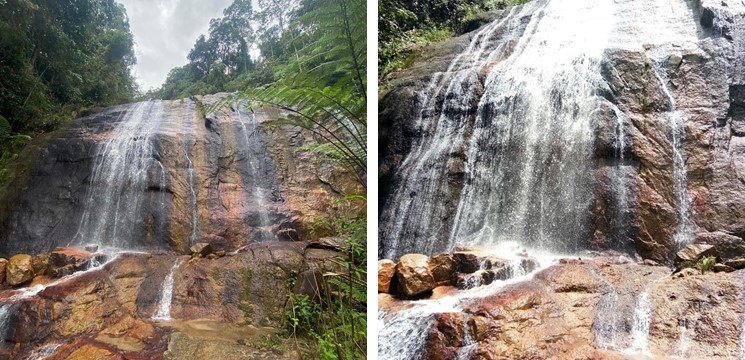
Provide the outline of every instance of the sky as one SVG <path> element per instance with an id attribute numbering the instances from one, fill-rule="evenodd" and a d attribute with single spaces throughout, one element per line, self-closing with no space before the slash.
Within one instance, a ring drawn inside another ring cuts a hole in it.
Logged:
<path id="1" fill-rule="evenodd" d="M 174 67 L 185 65 L 188 61 L 186 56 L 200 34 L 207 34 L 210 19 L 222 16 L 222 10 L 231 4 L 233 0 L 117 0 L 126 7 L 130 24 L 130 28 L 134 36 L 137 62 L 133 69 L 133 73 L 142 90 L 159 87 L 164 82 L 169 71 Z"/>

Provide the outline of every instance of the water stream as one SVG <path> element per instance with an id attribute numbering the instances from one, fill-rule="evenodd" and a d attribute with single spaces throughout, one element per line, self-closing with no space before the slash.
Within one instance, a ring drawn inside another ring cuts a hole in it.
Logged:
<path id="1" fill-rule="evenodd" d="M 174 279 L 175 273 L 180 265 L 184 262 L 184 258 L 179 258 L 174 264 L 165 279 L 163 285 L 163 290 L 158 303 L 158 307 L 152 318 L 155 320 L 166 321 L 170 321 L 171 317 L 170 313 L 173 295 Z"/>
<path id="2" fill-rule="evenodd" d="M 148 228 L 149 207 L 161 206 L 160 214 L 166 214 L 165 190 L 167 185 L 167 173 L 151 138 L 164 118 L 165 111 L 163 101 L 137 103 L 130 107 L 116 124 L 107 142 L 96 149 L 96 158 L 85 202 L 82 206 L 84 211 L 77 233 L 71 242 L 76 244 L 93 243 L 124 249 L 129 249 L 149 233 Z M 162 231 L 167 225 L 167 218 L 153 218 L 149 225 L 154 230 Z M 155 197 L 148 193 L 155 192 Z"/>
<path id="3" fill-rule="evenodd" d="M 648 354 L 649 352 L 649 336 L 652 311 L 648 292 L 644 291 L 639 297 L 635 308 L 632 329 L 632 342 L 630 350 L 637 353 Z"/>
<path id="4" fill-rule="evenodd" d="M 183 148 L 185 157 L 187 162 L 187 166 L 186 170 L 187 174 L 187 181 L 189 188 L 190 201 L 191 229 L 189 237 L 189 244 L 190 246 L 196 243 L 199 222 L 197 208 L 197 196 L 195 188 L 195 169 L 190 155 L 194 148 L 193 141 L 191 134 L 194 126 L 193 123 L 193 101 L 190 99 L 186 99 L 184 123 L 184 128 L 189 131 L 189 135 L 184 137 L 183 142 Z"/>

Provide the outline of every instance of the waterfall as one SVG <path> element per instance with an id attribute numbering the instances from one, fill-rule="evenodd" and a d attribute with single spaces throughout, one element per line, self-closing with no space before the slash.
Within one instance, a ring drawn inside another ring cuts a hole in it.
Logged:
<path id="1" fill-rule="evenodd" d="M 242 142 L 238 141 L 239 151 L 243 168 L 244 183 L 246 188 L 247 203 L 253 208 L 254 215 L 249 217 L 249 226 L 254 228 L 263 229 L 271 225 L 267 206 L 272 194 L 275 190 L 271 179 L 274 179 L 274 169 L 268 158 L 267 149 L 262 138 L 259 125 L 254 113 L 245 113 L 237 108 L 231 115 L 239 127 L 242 134 Z"/>
<path id="2" fill-rule="evenodd" d="M 632 329 L 632 342 L 631 349 L 633 352 L 644 353 L 648 353 L 649 349 L 649 336 L 651 321 L 651 306 L 649 298 L 649 293 L 645 291 L 640 295 L 635 308 Z"/>
<path id="3" fill-rule="evenodd" d="M 187 166 L 186 170 L 187 174 L 187 180 L 190 194 L 191 231 L 189 237 L 189 246 L 190 246 L 196 243 L 197 234 L 199 226 L 199 222 L 197 208 L 197 198 L 195 188 L 195 171 L 190 154 L 192 150 L 191 142 L 193 138 L 189 135 L 184 137 L 183 144 L 184 155 L 187 162 Z M 185 115 L 184 122 L 184 127 L 191 131 L 193 128 L 193 101 L 189 99 L 186 99 L 186 106 L 184 111 Z"/>
<path id="4" fill-rule="evenodd" d="M 148 225 L 162 231 L 167 225 L 165 217 L 149 219 L 150 215 L 149 207 L 160 206 L 165 214 L 166 200 L 167 173 L 160 159 L 152 138 L 164 116 L 164 103 L 159 101 L 138 103 L 129 107 L 108 135 L 110 139 L 97 150 L 96 159 L 85 201 L 83 215 L 76 234 L 72 242 L 78 244 L 91 242 L 120 249 L 129 248 L 137 241 L 146 237 Z M 159 192 L 154 198 L 148 191 Z"/>
<path id="5" fill-rule="evenodd" d="M 668 80 L 663 68 L 658 62 L 654 68 L 654 73 L 657 79 L 662 85 L 663 92 L 669 103 L 669 110 L 666 115 L 669 122 L 671 143 L 672 147 L 674 174 L 674 186 L 676 194 L 677 206 L 677 222 L 676 231 L 674 235 L 674 240 L 678 247 L 681 248 L 689 243 L 693 240 L 693 229 L 690 217 L 690 199 L 687 192 L 687 179 L 685 162 L 683 158 L 681 142 L 684 121 L 682 112 L 677 109 L 676 103 L 668 87 Z"/>
<path id="6" fill-rule="evenodd" d="M 178 259 L 174 264 L 164 281 L 163 287 L 163 291 L 159 300 L 158 307 L 152 318 L 153 320 L 170 321 L 171 319 L 170 311 L 173 297 L 174 277 L 175 273 L 178 268 L 184 261 L 184 259 Z"/>
<path id="7" fill-rule="evenodd" d="M 404 253 L 449 251 L 457 245 L 492 245 L 504 241 L 516 240 L 524 246 L 552 251 L 575 251 L 586 248 L 593 231 L 593 190 L 595 183 L 595 133 L 601 107 L 612 107 L 617 114 L 616 141 L 620 163 L 615 175 L 617 207 L 627 206 L 629 192 L 623 169 L 623 150 L 631 141 L 624 134 L 626 116 L 600 95 L 608 86 L 600 71 L 608 49 L 628 49 L 639 52 L 649 46 L 655 54 L 664 55 L 697 42 L 700 28 L 684 0 L 644 2 L 625 0 L 536 1 L 512 8 L 474 34 L 465 50 L 455 57 L 444 72 L 434 74 L 420 96 L 420 109 L 414 124 L 417 137 L 394 175 L 396 187 L 383 206 L 380 218 L 381 257 L 396 258 Z M 685 167 L 681 152 L 682 113 L 670 111 L 677 182 L 684 185 Z M 681 221 L 680 241 L 686 241 L 689 224 Z M 688 217 L 687 203 L 682 202 L 679 211 L 682 220 Z"/>

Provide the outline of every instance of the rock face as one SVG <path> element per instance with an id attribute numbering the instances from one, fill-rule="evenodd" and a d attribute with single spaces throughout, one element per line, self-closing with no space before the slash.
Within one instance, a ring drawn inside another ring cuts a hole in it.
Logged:
<path id="1" fill-rule="evenodd" d="M 265 130 L 261 123 L 286 116 L 282 111 L 258 108 L 255 113 L 222 108 L 204 116 L 201 109 L 216 102 L 222 95 L 172 101 L 156 101 L 112 107 L 90 116 L 73 121 L 63 129 L 34 141 L 20 156 L 18 176 L 12 180 L 11 189 L 0 202 L 0 255 L 47 252 L 59 245 L 96 243 L 104 247 L 116 245 L 121 248 L 169 248 L 186 254 L 194 243 L 207 242 L 216 250 L 234 250 L 250 242 L 274 240 L 299 240 L 307 238 L 311 222 L 321 216 L 333 216 L 349 205 L 334 203 L 344 194 L 360 193 L 362 189 L 348 173 L 334 166 L 313 161 L 318 156 L 306 151 L 295 151 L 312 141 L 311 135 L 287 124 Z M 119 204 L 114 197 L 121 195 L 131 201 L 127 204 Z M 127 163 L 117 155 L 124 154 L 138 161 Z M 118 222 L 107 221 L 118 210 Z"/>
<path id="2" fill-rule="evenodd" d="M 499 288 L 484 287 L 479 296 L 452 294 L 458 302 L 458 309 L 448 310 L 453 302 L 452 298 L 439 304 L 437 299 L 421 303 L 388 299 L 380 302 L 385 326 L 401 331 L 398 339 L 386 338 L 388 329 L 382 329 L 383 340 L 396 343 L 381 345 L 383 352 L 389 344 L 391 351 L 408 351 L 415 358 L 438 359 L 626 359 L 644 353 L 653 358 L 728 359 L 737 358 L 740 351 L 741 324 L 745 308 L 739 300 L 745 293 L 740 281 L 742 274 L 721 272 L 702 274 L 694 270 L 685 277 L 671 276 L 668 267 L 639 265 L 620 258 L 599 258 L 586 260 L 565 260 L 538 272 L 531 278 Z M 646 314 L 648 323 L 648 330 L 643 326 Z M 414 331 L 407 333 L 407 326 L 413 326 Z M 401 349 L 400 344 L 407 344 L 409 348 Z M 398 354 L 389 358 L 402 358 Z"/>
<path id="3" fill-rule="evenodd" d="M 32 256 L 24 254 L 20 254 L 14 256 L 9 259 L 6 269 L 6 280 L 9 285 L 13 286 L 18 285 L 30 280 L 34 277 L 34 272 L 32 262 Z"/>
<path id="4" fill-rule="evenodd" d="M 173 294 L 169 312 L 174 321 L 161 325 L 150 320 L 160 304 L 164 281 L 177 259 L 173 254 L 123 253 L 99 268 L 52 281 L 35 296 L 2 293 L 4 305 L 11 301 L 6 340 L 17 344 L 12 350 L 12 358 L 41 358 L 33 355 L 48 347 L 47 356 L 57 359 L 103 357 L 121 359 L 181 358 L 191 352 L 202 354 L 223 354 L 228 358 L 296 358 L 295 353 L 261 345 L 264 337 L 271 336 L 282 322 L 285 303 L 292 290 L 289 280 L 305 268 L 315 266 L 323 267 L 305 242 L 285 242 L 271 241 L 249 245 L 245 250 L 216 259 L 197 258 L 182 264 L 173 275 Z M 273 343 L 283 343 L 280 338 Z"/>
<path id="5" fill-rule="evenodd" d="M 398 293 L 406 297 L 415 297 L 432 290 L 435 286 L 434 278 L 430 272 L 428 264 L 428 256 L 420 254 L 408 254 L 402 256 L 395 268 L 396 274 L 396 278 L 398 285 Z"/>
<path id="6" fill-rule="evenodd" d="M 671 23 L 682 24 L 670 38 L 665 27 L 657 37 L 637 44 L 633 34 L 620 36 L 625 41 L 609 40 L 598 65 L 587 77 L 597 77 L 593 94 L 603 97 L 593 107 L 587 131 L 592 133 L 589 147 L 580 161 L 589 165 L 584 174 L 562 184 L 562 197 L 538 196 L 542 192 L 551 195 L 553 190 L 543 183 L 525 189 L 518 186 L 526 174 L 510 174 L 511 160 L 520 161 L 527 143 L 536 145 L 535 156 L 556 155 L 518 168 L 532 170 L 534 179 L 551 175 L 550 183 L 560 182 L 561 176 L 553 172 L 555 163 L 567 172 L 573 169 L 572 150 L 559 143 L 544 152 L 538 143 L 510 135 L 529 125 L 518 109 L 533 109 L 530 100 L 494 92 L 511 87 L 506 66 L 520 67 L 525 51 L 513 53 L 515 39 L 531 31 L 535 15 L 545 2 L 532 2 L 515 10 L 496 14 L 494 23 L 457 38 L 428 47 L 410 69 L 390 75 L 380 96 L 379 170 L 381 193 L 380 257 L 395 258 L 405 253 L 451 251 L 463 239 L 494 231 L 493 238 L 520 232 L 528 245 L 563 251 L 615 249 L 669 264 L 682 244 L 711 241 L 733 251 L 742 252 L 745 235 L 745 183 L 742 170 L 745 166 L 745 85 L 743 48 L 745 9 L 736 1 L 703 1 L 692 3 L 673 1 L 674 13 L 645 2 L 643 12 L 671 18 Z M 523 228 L 512 229 L 493 218 L 513 214 L 525 214 Z M 561 112 L 571 96 L 552 82 L 543 91 L 560 94 L 555 111 Z M 563 130 L 546 126 L 535 130 L 542 142 Z M 633 1 L 616 1 L 616 18 L 634 8 Z M 534 240 L 533 228 L 544 222 L 548 239 Z M 453 59 L 465 50 L 452 74 L 443 74 Z M 487 60 L 468 60 L 472 54 L 483 54 Z M 567 220 L 573 223 L 555 235 L 551 229 L 565 227 Z M 645 20 L 635 17 L 632 22 L 643 28 Z M 600 18 L 598 14 L 585 14 L 581 20 Z M 505 122 L 515 126 L 499 131 Z"/>
<path id="7" fill-rule="evenodd" d="M 392 286 L 392 282 L 395 275 L 395 270 L 396 264 L 390 260 L 385 259 L 378 261 L 378 293 L 390 293 L 395 290 Z"/>

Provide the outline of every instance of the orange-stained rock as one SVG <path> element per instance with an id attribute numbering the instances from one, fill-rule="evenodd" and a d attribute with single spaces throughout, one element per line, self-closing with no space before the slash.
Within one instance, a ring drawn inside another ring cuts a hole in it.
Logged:
<path id="1" fill-rule="evenodd" d="M 435 286 L 434 278 L 429 270 L 428 263 L 428 256 L 420 254 L 408 254 L 401 257 L 396 267 L 397 293 L 398 295 L 409 298 L 418 296 L 426 293 L 432 290 Z"/>
<path id="2" fill-rule="evenodd" d="M 34 277 L 32 262 L 32 257 L 29 255 L 23 254 L 19 254 L 10 258 L 10 259 L 6 268 L 6 282 L 12 286 L 18 285 L 30 280 Z"/>
<path id="3" fill-rule="evenodd" d="M 51 267 L 50 266 L 50 255 L 47 253 L 43 253 L 37 255 L 32 258 L 32 264 L 33 270 L 35 275 L 46 275 L 50 274 Z"/>
<path id="4" fill-rule="evenodd" d="M 383 259 L 378 261 L 378 293 L 391 293 L 394 288 L 392 288 L 392 281 L 394 277 L 396 264 L 392 261 L 387 259 Z"/>
<path id="5" fill-rule="evenodd" d="M 6 279 L 6 271 L 8 263 L 8 260 L 3 258 L 0 258 L 0 284 L 4 284 Z"/>

